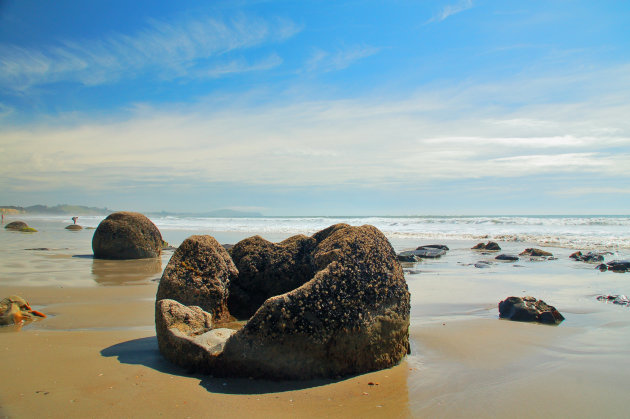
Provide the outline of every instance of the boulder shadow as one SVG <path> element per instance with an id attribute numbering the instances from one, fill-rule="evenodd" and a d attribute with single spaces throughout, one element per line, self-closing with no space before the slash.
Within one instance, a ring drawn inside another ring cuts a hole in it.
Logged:
<path id="1" fill-rule="evenodd" d="M 121 364 L 140 365 L 156 370 L 161 373 L 200 379 L 199 385 L 211 393 L 238 395 L 249 395 L 278 393 L 317 387 L 343 381 L 353 377 L 352 376 L 335 379 L 317 379 L 309 380 L 281 381 L 257 379 L 216 377 L 195 373 L 189 373 L 186 369 L 175 365 L 166 360 L 159 351 L 157 337 L 152 336 L 119 343 L 101 350 L 101 355 L 105 357 L 116 357 Z"/>

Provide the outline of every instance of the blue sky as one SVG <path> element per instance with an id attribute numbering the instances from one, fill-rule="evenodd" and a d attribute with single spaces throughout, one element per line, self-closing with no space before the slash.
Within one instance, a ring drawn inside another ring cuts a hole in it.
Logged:
<path id="1" fill-rule="evenodd" d="M 416 1 L 91 1 L 0 1 L 0 205 L 79 204 L 129 210 L 194 212 L 224 208 L 255 210 L 270 215 L 559 214 L 628 214 L 630 195 L 630 3 L 623 1 L 494 1 L 472 0 Z"/>

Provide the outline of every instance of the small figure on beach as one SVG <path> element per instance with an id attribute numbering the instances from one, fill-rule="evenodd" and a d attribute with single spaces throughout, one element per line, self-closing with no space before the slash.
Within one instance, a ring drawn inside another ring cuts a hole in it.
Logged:
<path id="1" fill-rule="evenodd" d="M 78 218 L 79 217 L 75 216 L 71 218 L 73 222 L 73 224 L 76 224 L 78 219 Z"/>

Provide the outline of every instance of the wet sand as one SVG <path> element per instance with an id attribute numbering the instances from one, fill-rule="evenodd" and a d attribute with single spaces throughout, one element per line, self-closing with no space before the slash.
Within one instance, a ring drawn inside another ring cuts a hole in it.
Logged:
<path id="1" fill-rule="evenodd" d="M 630 294 L 629 274 L 600 273 L 588 265 L 568 260 L 569 249 L 548 249 L 558 256 L 558 261 L 502 263 L 478 270 L 468 263 L 493 257 L 470 251 L 471 242 L 448 242 L 451 250 L 444 258 L 404 267 L 412 296 L 411 355 L 395 368 L 343 379 L 299 382 L 224 379 L 190 374 L 166 362 L 156 349 L 153 309 L 157 280 L 173 252 L 166 252 L 161 261 L 96 261 L 90 258 L 91 231 L 59 232 L 52 225 L 40 225 L 40 233 L 28 234 L 1 231 L 0 296 L 21 295 L 50 317 L 18 327 L 0 327 L 0 369 L 5 374 L 0 383 L 0 417 L 245 417 L 506 417 L 628 417 L 624 405 L 630 385 L 625 374 L 630 366 L 630 310 L 594 300 L 596 293 Z M 496 303 L 509 295 L 534 295 L 557 307 L 567 319 L 558 327 L 499 321 Z M 517 253 L 529 245 L 525 243 L 501 243 L 507 253 Z M 397 250 L 424 244 L 399 240 L 393 243 Z M 223 243 L 239 237 L 215 234 Z M 164 239 L 178 244 L 166 231 Z M 43 247 L 51 250 L 24 250 Z"/>

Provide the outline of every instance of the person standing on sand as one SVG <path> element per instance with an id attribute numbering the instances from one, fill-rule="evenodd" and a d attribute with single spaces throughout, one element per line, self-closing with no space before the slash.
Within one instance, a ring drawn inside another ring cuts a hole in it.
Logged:
<path id="1" fill-rule="evenodd" d="M 79 217 L 75 216 L 71 218 L 74 224 L 76 224 L 76 223 L 78 219 L 78 218 Z"/>

